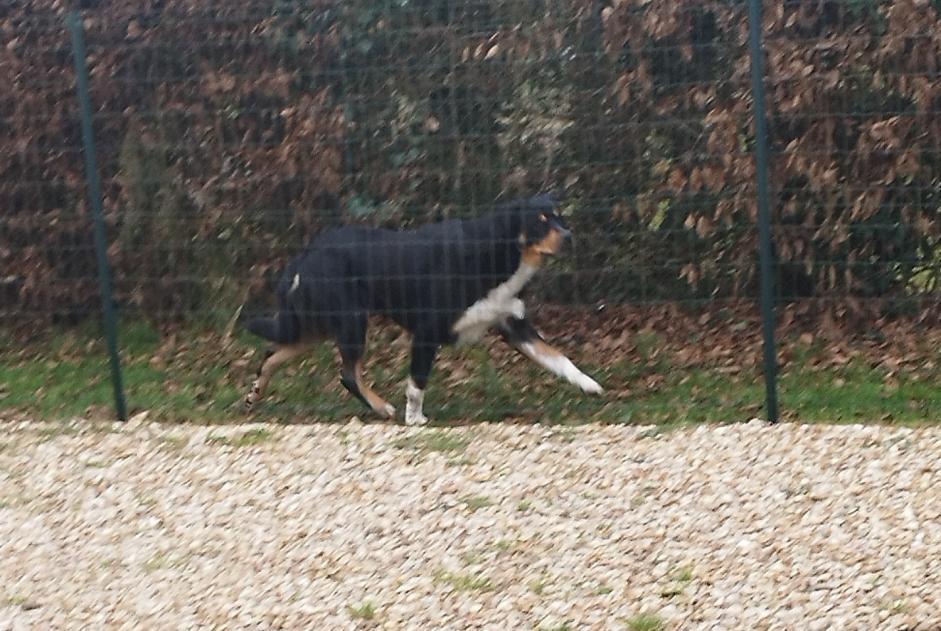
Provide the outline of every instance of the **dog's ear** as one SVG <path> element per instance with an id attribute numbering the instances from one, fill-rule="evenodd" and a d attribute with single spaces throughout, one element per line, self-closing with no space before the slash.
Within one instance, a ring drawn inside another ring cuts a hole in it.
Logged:
<path id="1" fill-rule="evenodd" d="M 534 196 L 533 200 L 537 203 L 549 205 L 556 207 L 565 201 L 563 197 L 557 190 L 550 190 Z"/>
<path id="2" fill-rule="evenodd" d="M 554 212 L 557 212 L 562 203 L 561 197 L 553 191 L 541 193 L 528 198 L 527 205 L 531 208 L 537 210 L 550 209 Z"/>

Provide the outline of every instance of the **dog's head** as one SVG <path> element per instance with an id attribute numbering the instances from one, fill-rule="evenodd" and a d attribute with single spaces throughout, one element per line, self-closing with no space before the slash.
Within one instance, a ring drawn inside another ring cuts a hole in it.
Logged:
<path id="1" fill-rule="evenodd" d="M 535 196 L 519 202 L 519 227 L 518 240 L 522 250 L 524 260 L 531 262 L 537 262 L 544 256 L 553 256 L 559 253 L 566 242 L 572 238 L 572 233 L 563 219 L 557 212 L 558 202 L 550 196 Z"/>

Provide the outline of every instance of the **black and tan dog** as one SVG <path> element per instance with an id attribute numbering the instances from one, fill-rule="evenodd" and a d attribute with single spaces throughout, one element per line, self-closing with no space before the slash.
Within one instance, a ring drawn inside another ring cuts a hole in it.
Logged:
<path id="1" fill-rule="evenodd" d="M 449 220 L 402 232 L 353 225 L 322 234 L 285 269 L 277 290 L 279 309 L 274 317 L 251 320 L 248 330 L 276 344 L 267 354 L 244 404 L 249 411 L 261 395 L 278 366 L 318 341 L 332 339 L 337 343 L 342 360 L 341 382 L 350 392 L 383 417 L 395 417 L 395 408 L 370 389 L 363 379 L 362 363 L 369 314 L 384 314 L 412 333 L 411 367 L 406 392 L 406 424 L 424 424 L 423 396 L 437 351 L 444 344 L 474 342 L 493 329 L 522 354 L 589 393 L 602 393 L 601 386 L 545 342 L 525 316 L 524 303 L 516 296 L 537 271 L 545 257 L 557 254 L 571 234 L 550 197 L 538 196 L 498 206 L 491 214 L 472 220 Z"/>

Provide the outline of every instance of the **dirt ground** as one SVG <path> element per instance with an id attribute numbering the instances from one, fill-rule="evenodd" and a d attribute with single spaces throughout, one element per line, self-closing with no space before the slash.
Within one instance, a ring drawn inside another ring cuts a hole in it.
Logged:
<path id="1" fill-rule="evenodd" d="M 0 629 L 355 629 L 936 629 L 941 628 L 941 428 L 744 423 L 668 431 L 648 427 L 589 425 L 574 427 L 492 424 L 422 430 L 378 423 L 213 426 L 158 424 L 139 417 L 127 424 L 5 422 L 0 433 Z"/>

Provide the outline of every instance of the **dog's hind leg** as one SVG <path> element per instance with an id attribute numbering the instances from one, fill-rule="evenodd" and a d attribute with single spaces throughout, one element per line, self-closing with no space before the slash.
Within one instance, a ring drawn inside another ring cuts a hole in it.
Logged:
<path id="1" fill-rule="evenodd" d="M 500 333 L 504 340 L 519 352 L 547 370 L 563 378 L 577 386 L 587 393 L 598 394 L 603 393 L 603 388 L 593 379 L 577 368 L 571 360 L 546 342 L 528 320 L 524 319 L 510 318 L 500 328 Z"/>
<path id="2" fill-rule="evenodd" d="M 362 359 L 344 356 L 341 378 L 342 385 L 352 394 L 378 414 L 386 418 L 395 418 L 395 408 L 383 399 L 370 388 L 363 378 Z"/>
<path id="3" fill-rule="evenodd" d="M 386 418 L 395 418 L 395 408 L 379 396 L 364 382 L 363 375 L 362 357 L 365 347 L 366 327 L 367 317 L 353 318 L 339 341 L 339 349 L 342 361 L 341 383 L 349 392 L 373 410 L 377 414 Z"/>
<path id="4" fill-rule="evenodd" d="M 297 356 L 307 349 L 307 344 L 279 345 L 276 350 L 267 350 L 264 360 L 258 369 L 256 378 L 253 382 L 251 388 L 244 401 L 245 411 L 250 412 L 263 393 L 274 373 L 283 363 Z"/>

